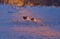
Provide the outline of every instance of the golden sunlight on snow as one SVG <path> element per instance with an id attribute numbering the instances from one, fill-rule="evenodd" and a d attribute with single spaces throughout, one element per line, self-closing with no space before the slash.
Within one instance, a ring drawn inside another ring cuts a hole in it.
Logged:
<path id="1" fill-rule="evenodd" d="M 60 32 L 57 32 L 52 29 L 48 27 L 13 27 L 8 29 L 11 29 L 13 31 L 21 31 L 18 33 L 23 34 L 25 34 L 35 36 L 39 36 L 52 37 L 60 37 Z"/>

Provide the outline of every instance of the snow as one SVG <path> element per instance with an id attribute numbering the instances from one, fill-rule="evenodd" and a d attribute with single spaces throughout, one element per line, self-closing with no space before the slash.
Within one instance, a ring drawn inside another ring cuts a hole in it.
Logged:
<path id="1" fill-rule="evenodd" d="M 60 39 L 60 7 L 50 7 L 44 6 L 36 7 L 38 6 L 34 7 L 28 7 L 30 6 L 24 7 L 20 7 L 9 5 L 0 5 L 0 39 Z M 39 23 L 35 23 L 31 21 L 24 21 L 22 18 L 22 16 L 28 16 L 32 18 L 33 17 L 38 18 L 42 20 L 43 21 Z"/>

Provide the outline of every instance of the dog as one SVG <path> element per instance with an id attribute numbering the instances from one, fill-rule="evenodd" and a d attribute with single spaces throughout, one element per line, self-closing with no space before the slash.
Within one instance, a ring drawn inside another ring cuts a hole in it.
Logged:
<path id="1" fill-rule="evenodd" d="M 28 16 L 23 16 L 23 19 L 26 20 L 36 22 L 41 22 L 41 20 L 37 18 L 31 18 Z"/>

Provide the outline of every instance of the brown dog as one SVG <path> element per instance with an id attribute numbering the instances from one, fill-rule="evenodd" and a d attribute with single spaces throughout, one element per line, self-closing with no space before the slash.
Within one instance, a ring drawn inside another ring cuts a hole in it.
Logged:
<path id="1" fill-rule="evenodd" d="M 23 16 L 23 19 L 26 20 L 31 21 L 31 18 L 27 16 Z"/>
<path id="2" fill-rule="evenodd" d="M 41 22 L 41 20 L 37 18 L 31 18 L 31 21 L 36 22 Z"/>

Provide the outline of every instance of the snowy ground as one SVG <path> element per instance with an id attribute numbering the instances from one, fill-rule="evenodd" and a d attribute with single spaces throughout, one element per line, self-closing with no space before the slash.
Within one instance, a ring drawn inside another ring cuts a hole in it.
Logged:
<path id="1" fill-rule="evenodd" d="M 60 39 L 60 7 L 49 7 L 45 6 L 35 7 L 28 7 L 30 6 L 24 7 L 17 7 L 9 5 L 0 5 L 0 39 Z M 27 16 L 39 18 L 43 21 L 42 22 L 38 24 L 33 23 L 35 22 L 27 21 L 22 21 L 21 17 L 23 16 Z M 40 25 L 43 24 L 43 26 Z"/>

